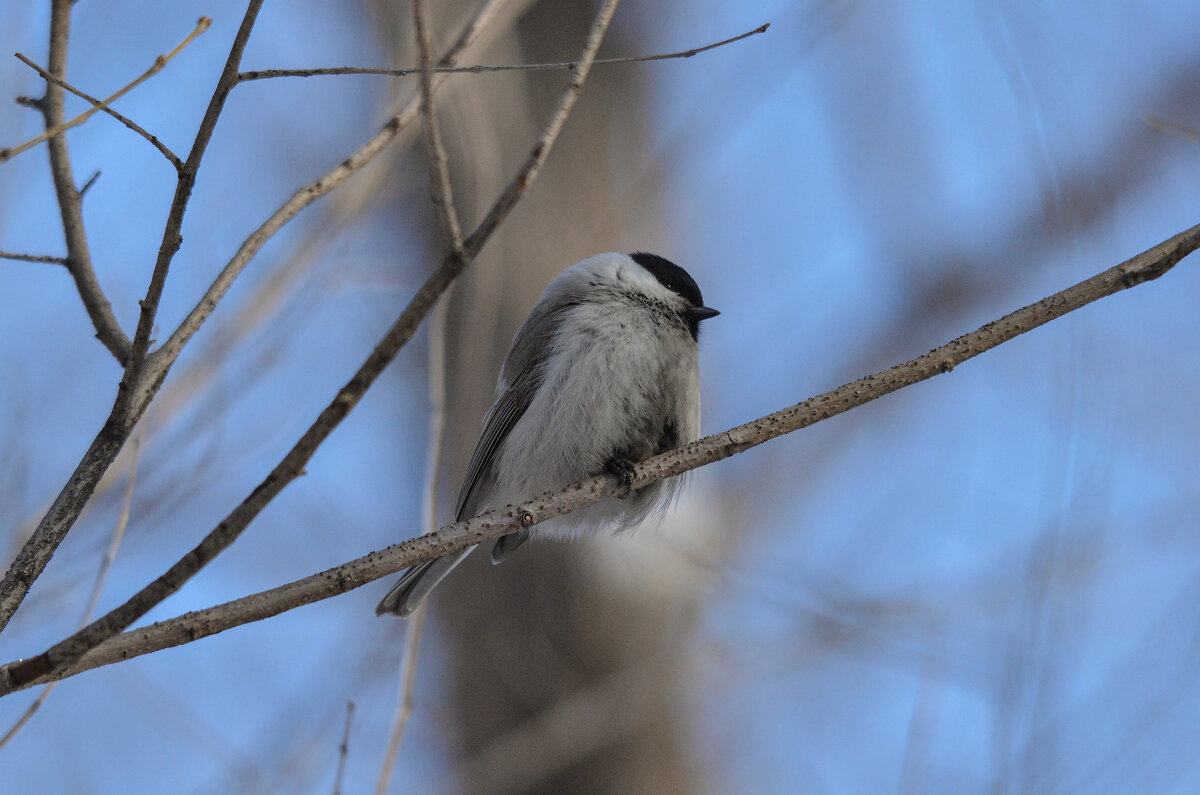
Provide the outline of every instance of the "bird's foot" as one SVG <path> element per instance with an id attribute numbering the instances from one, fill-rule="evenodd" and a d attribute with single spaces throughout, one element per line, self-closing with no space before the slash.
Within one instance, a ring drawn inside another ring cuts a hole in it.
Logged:
<path id="1" fill-rule="evenodd" d="M 605 468 L 608 473 L 614 475 L 618 480 L 623 489 L 622 493 L 618 496 L 622 499 L 627 499 L 632 493 L 632 485 L 635 474 L 633 461 L 623 456 L 615 455 L 606 462 Z"/>

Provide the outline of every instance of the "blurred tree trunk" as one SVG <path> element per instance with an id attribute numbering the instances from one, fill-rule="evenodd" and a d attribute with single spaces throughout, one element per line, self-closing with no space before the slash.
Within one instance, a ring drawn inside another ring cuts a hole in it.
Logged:
<path id="1" fill-rule="evenodd" d="M 614 557 L 612 538 L 568 544 L 534 543 L 495 569 L 483 553 L 472 555 L 437 592 L 431 604 L 448 653 L 452 719 L 446 727 L 461 787 L 472 792 L 693 792 L 699 776 L 680 702 L 688 673 L 682 653 L 690 633 L 694 589 L 652 571 L 653 562 L 618 559 L 643 555 L 636 546 L 619 546 L 615 574 L 603 564 Z M 598 251 L 660 248 L 657 195 L 634 170 L 647 146 L 642 121 L 646 105 L 642 68 L 596 69 L 539 182 L 453 293 L 447 324 L 447 433 L 441 518 L 445 521 L 494 392 L 496 376 L 511 337 L 547 282 L 563 268 Z M 567 77 L 559 71 L 457 77 L 438 95 L 458 203 L 469 231 L 528 151 Z M 590 2 L 531 3 L 479 61 L 500 63 L 573 60 L 578 54 L 595 10 Z M 398 63 L 413 63 L 409 4 L 380 1 L 374 12 L 387 21 Z M 431 5 L 435 34 L 445 34 L 475 3 Z M 629 29 L 617 22 L 601 54 L 641 52 Z"/>

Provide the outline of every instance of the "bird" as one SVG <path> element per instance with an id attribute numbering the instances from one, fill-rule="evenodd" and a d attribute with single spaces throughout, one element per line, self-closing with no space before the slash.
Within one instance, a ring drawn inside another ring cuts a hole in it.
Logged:
<path id="1" fill-rule="evenodd" d="M 491 562 L 500 563 L 532 537 L 569 537 L 585 531 L 622 531 L 636 526 L 657 509 L 663 511 L 677 493 L 680 476 L 631 490 L 635 463 L 698 439 L 700 427 L 700 394 L 698 354 L 700 323 L 721 313 L 705 305 L 699 287 L 686 270 L 664 257 L 644 252 L 609 252 L 595 255 L 570 266 L 551 281 L 516 334 L 502 366 L 494 404 L 488 410 L 456 502 L 455 522 L 526 500 L 606 472 L 619 478 L 627 493 L 499 538 L 492 547 Z M 377 605 L 375 613 L 408 616 L 474 547 L 411 566 Z"/>

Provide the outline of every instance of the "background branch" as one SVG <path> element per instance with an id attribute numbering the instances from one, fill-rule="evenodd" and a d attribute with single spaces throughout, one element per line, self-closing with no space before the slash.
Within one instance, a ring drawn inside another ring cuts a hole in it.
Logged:
<path id="1" fill-rule="evenodd" d="M 275 78 L 350 75 L 381 75 L 401 77 L 422 73 L 420 68 L 356 67 L 329 67 L 305 69 L 274 69 L 249 71 L 238 74 L 241 82 Z M 759 27 L 736 36 L 703 46 L 677 52 L 616 58 L 596 59 L 593 65 L 608 65 L 638 63 L 674 59 L 685 59 L 766 32 L 771 23 L 765 23 Z M 453 66 L 437 65 L 431 71 L 440 74 L 475 74 L 493 72 L 518 71 L 563 70 L 574 69 L 579 65 L 578 61 L 499 65 Z"/>
<path id="2" fill-rule="evenodd" d="M 102 643 L 75 661 L 57 665 L 45 655 L 0 666 L 0 696 L 38 683 L 64 678 L 89 669 L 185 643 L 337 595 L 426 560 L 446 555 L 624 493 L 613 477 L 604 474 L 516 506 L 494 510 L 319 573 L 276 588 L 125 633 Z M 637 464 L 632 487 L 637 488 L 724 459 L 865 404 L 903 388 L 953 370 L 958 365 L 1016 337 L 1097 300 L 1161 276 L 1200 245 L 1200 224 L 1118 265 L 946 343 L 928 353 L 790 407 Z"/>

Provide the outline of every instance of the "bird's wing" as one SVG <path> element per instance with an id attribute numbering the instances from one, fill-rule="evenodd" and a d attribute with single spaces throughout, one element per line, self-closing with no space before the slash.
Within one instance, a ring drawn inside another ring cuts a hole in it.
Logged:
<path id="1" fill-rule="evenodd" d="M 486 479 L 484 475 L 494 463 L 496 453 L 507 436 L 529 407 L 544 378 L 543 368 L 551 341 L 547 331 L 554 321 L 552 316 L 569 309 L 574 303 L 550 303 L 536 306 L 515 336 L 502 370 L 500 395 L 486 415 L 482 433 L 470 460 L 455 508 L 456 521 L 471 518 L 477 512 L 478 488 Z"/>

